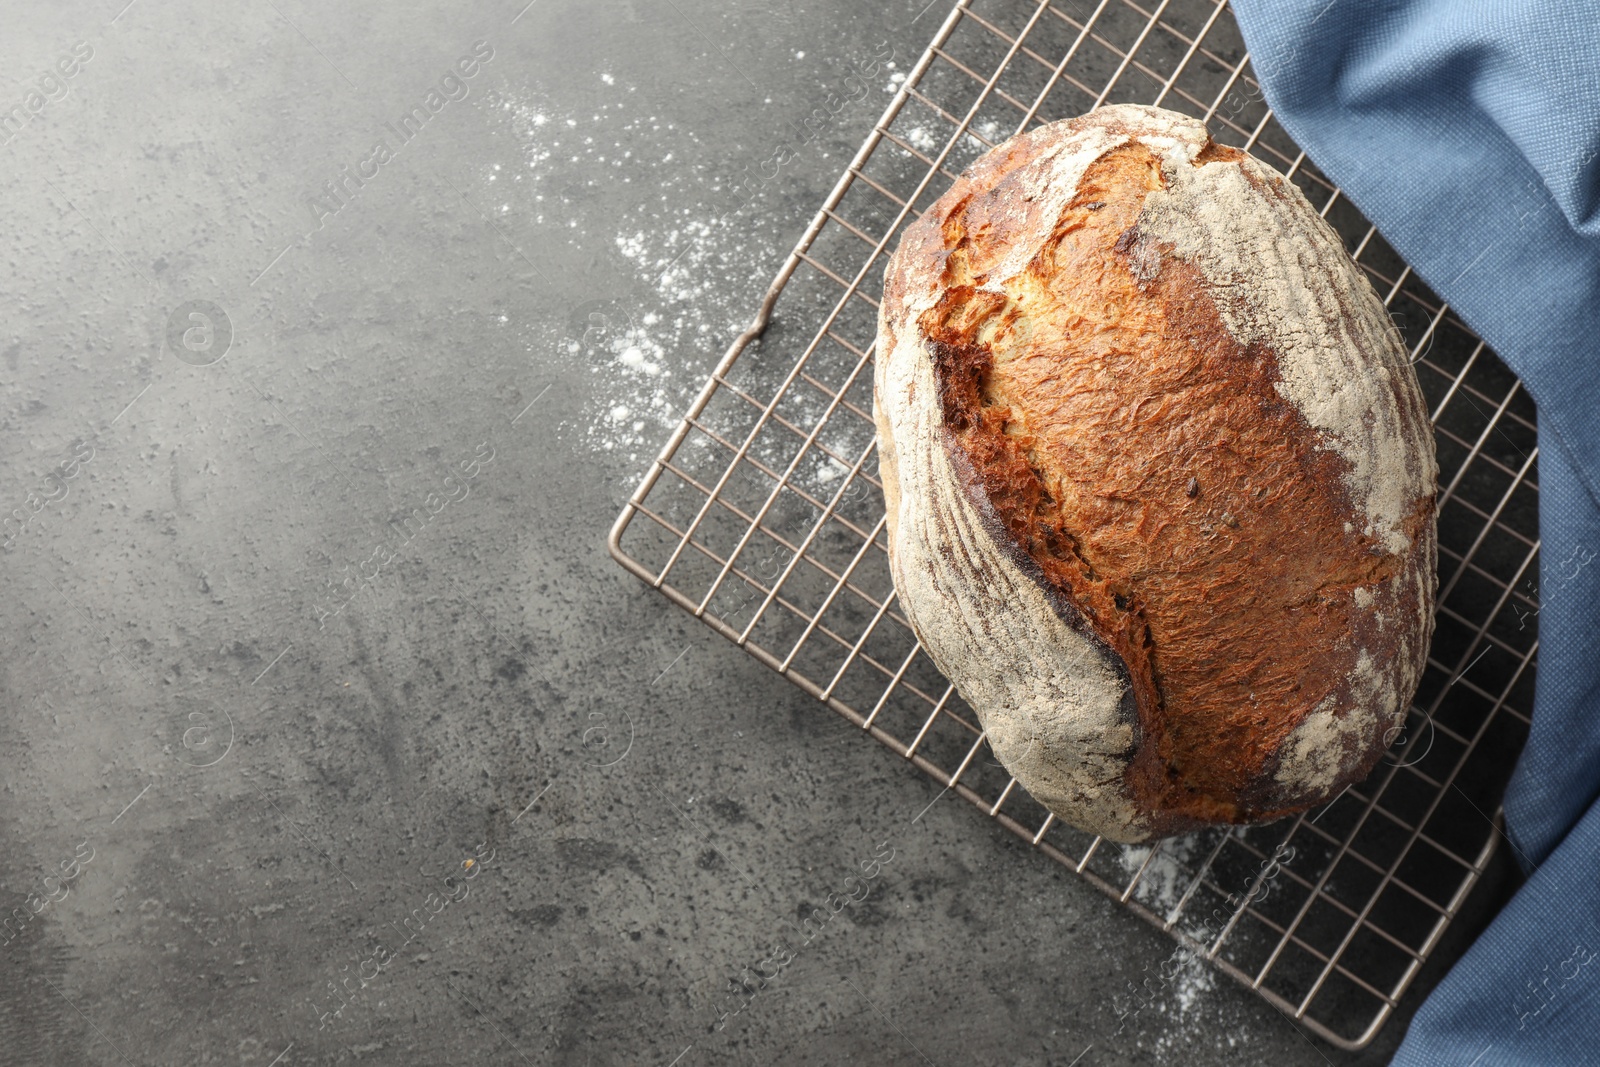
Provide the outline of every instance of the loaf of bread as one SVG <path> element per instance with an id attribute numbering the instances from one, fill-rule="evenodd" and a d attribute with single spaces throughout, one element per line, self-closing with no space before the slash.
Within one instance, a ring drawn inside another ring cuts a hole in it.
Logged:
<path id="1" fill-rule="evenodd" d="M 1436 465 L 1431 426 L 1417 380 L 1380 301 L 1331 228 L 1289 180 L 1248 154 L 1213 142 L 1201 121 L 1153 107 L 1113 106 L 1016 136 L 982 157 L 905 234 L 887 269 L 877 337 L 874 396 L 892 570 L 899 602 L 926 651 L 975 711 L 997 758 L 1029 793 L 1069 825 L 1129 843 L 1205 826 L 1269 820 L 1327 801 L 1370 771 L 1400 727 L 1425 665 L 1436 597 Z"/>

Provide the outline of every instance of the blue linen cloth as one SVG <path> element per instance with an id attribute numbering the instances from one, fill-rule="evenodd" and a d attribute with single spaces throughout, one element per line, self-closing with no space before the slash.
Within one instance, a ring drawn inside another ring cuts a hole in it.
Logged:
<path id="1" fill-rule="evenodd" d="M 1600 546 L 1600 176 L 1600 4 L 1593 0 L 1234 0 L 1234 9 L 1268 102 L 1285 128 L 1417 272 L 1521 377 L 1538 407 L 1541 558 L 1540 653 L 1531 733 L 1506 793 L 1507 830 L 1516 860 L 1531 877 L 1420 1007 L 1393 1062 L 1404 1067 L 1600 1064 L 1600 679 L 1600 563 L 1590 564 Z"/>

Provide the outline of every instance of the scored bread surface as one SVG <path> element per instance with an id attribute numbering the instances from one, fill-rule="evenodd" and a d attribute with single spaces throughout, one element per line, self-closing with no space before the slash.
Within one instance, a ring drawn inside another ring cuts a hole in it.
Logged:
<path id="1" fill-rule="evenodd" d="M 1335 235 L 1290 182 L 1246 154 L 1212 143 L 1199 121 L 1158 109 L 1119 105 L 1017 136 L 983 157 L 906 233 L 888 268 L 880 317 L 874 389 L 893 576 L 901 604 L 924 647 L 977 713 L 998 758 L 1034 797 L 1070 824 L 1128 842 L 1208 824 L 1261 820 L 1311 806 L 1368 772 L 1403 719 L 1424 665 L 1433 618 L 1436 472 L 1431 431 L 1415 376 L 1376 296 Z"/>

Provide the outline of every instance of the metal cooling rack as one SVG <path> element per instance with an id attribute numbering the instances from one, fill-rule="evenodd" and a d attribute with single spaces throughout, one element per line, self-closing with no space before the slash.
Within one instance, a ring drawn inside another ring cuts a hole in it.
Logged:
<path id="1" fill-rule="evenodd" d="M 1335 1045 L 1354 1050 L 1368 1044 L 1389 1017 L 1484 869 L 1497 841 L 1500 795 L 1527 728 L 1535 671 L 1538 557 L 1535 411 L 1519 380 L 1434 296 L 1272 120 L 1225 2 L 1164 0 L 1151 10 L 1129 0 L 961 0 L 949 14 L 776 277 L 752 326 L 734 341 L 617 521 L 610 550 L 625 567 L 967 801 Z M 1269 825 L 1188 835 L 1148 848 L 1121 847 L 1064 827 L 1028 797 L 992 758 L 973 714 L 924 654 L 895 603 L 885 550 L 884 510 L 874 455 L 870 363 L 883 267 L 900 234 L 973 158 L 1015 132 L 1112 102 L 1154 103 L 1204 118 L 1218 140 L 1253 152 L 1292 178 L 1335 227 L 1381 294 L 1412 353 L 1436 430 L 1441 475 L 1439 625 L 1407 731 L 1372 775 L 1322 809 Z"/>

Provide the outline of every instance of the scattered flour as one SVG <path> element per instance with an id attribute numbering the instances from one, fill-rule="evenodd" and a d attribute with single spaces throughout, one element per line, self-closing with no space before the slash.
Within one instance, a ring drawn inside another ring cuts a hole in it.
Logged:
<path id="1" fill-rule="evenodd" d="M 907 123 L 903 113 L 892 128 L 896 135 L 924 154 L 933 157 L 945 146 L 954 130 L 953 125 L 937 122 L 932 126 L 919 123 Z M 961 140 L 959 158 L 962 165 L 1003 141 L 1012 131 L 991 119 L 986 119 L 975 123 Z"/>
<path id="2" fill-rule="evenodd" d="M 726 214 L 738 202 L 726 192 L 734 168 L 726 159 L 698 151 L 696 135 L 673 121 L 632 108 L 634 88 L 605 73 L 599 78 L 617 97 L 590 114 L 568 113 L 534 92 L 500 92 L 490 105 L 516 143 L 521 168 L 486 168 L 481 178 L 509 188 L 511 210 L 530 216 L 535 229 L 562 228 L 570 245 L 586 252 L 602 245 L 631 265 L 633 277 L 615 292 L 594 292 L 570 309 L 570 321 L 525 326 L 521 340 L 532 361 L 580 361 L 590 366 L 593 386 L 577 418 L 561 428 L 579 447 L 626 462 L 630 478 L 642 475 L 693 398 L 710 366 L 753 314 L 782 253 L 747 217 Z M 595 216 L 596 190 L 620 183 L 642 186 L 625 215 L 622 234 L 591 235 L 590 228 L 617 224 Z M 565 187 L 553 186 L 551 161 L 580 164 L 561 168 Z"/>
<path id="3" fill-rule="evenodd" d="M 1174 998 L 1180 1014 L 1187 1014 L 1198 1007 L 1202 995 L 1213 990 L 1216 983 L 1215 970 L 1199 956 L 1187 952 L 1182 959 L 1181 970 L 1174 982 Z"/>
<path id="4" fill-rule="evenodd" d="M 919 125 L 908 128 L 903 135 L 906 141 L 921 152 L 932 153 L 940 146 L 940 140 L 929 127 Z"/>
<path id="5" fill-rule="evenodd" d="M 1002 127 L 1000 123 L 992 119 L 983 119 L 974 124 L 972 128 L 985 140 L 991 144 L 997 144 L 1010 133 L 1009 129 Z"/>
<path id="6" fill-rule="evenodd" d="M 577 417 L 562 429 L 580 447 L 627 465 L 626 479 L 642 477 L 730 342 L 752 321 L 768 284 L 812 211 L 767 198 L 743 206 L 731 187 L 745 166 L 755 166 L 777 144 L 752 144 L 740 159 L 707 149 L 693 130 L 636 107 L 635 87 L 602 72 L 608 101 L 586 114 L 559 107 L 532 90 L 499 92 L 488 104 L 516 143 L 522 166 L 484 169 L 482 180 L 495 183 L 500 213 L 531 215 L 532 226 L 545 233 L 558 226 L 571 245 L 589 254 L 607 251 L 631 267 L 631 280 L 613 292 L 593 292 L 571 309 L 572 321 L 527 327 L 521 339 L 532 361 L 579 360 L 590 365 L 593 386 Z M 600 218 L 601 191 L 619 183 L 632 183 L 640 191 L 621 214 Z M 802 476 L 833 485 L 845 471 L 824 456 L 803 464 Z M 810 396 L 799 396 L 790 418 L 819 418 L 824 407 Z M 563 187 L 555 188 L 549 163 L 561 161 Z M 706 439 L 695 433 L 688 439 L 704 448 Z M 780 206 L 785 217 L 762 216 Z"/>
<path id="7" fill-rule="evenodd" d="M 1134 891 L 1133 897 L 1165 919 L 1177 906 L 1195 875 L 1191 861 L 1202 846 L 1200 836 L 1191 834 L 1162 840 L 1153 845 L 1120 845 L 1119 865 L 1130 878 L 1142 868 L 1154 849 L 1159 849 Z M 1204 959 L 1180 947 L 1163 964 L 1153 1005 L 1181 1018 L 1197 1012 L 1204 995 L 1216 987 L 1216 972 Z"/>
<path id="8" fill-rule="evenodd" d="M 1151 854 L 1153 847 L 1160 850 L 1144 874 L 1134 892 L 1134 898 L 1164 918 L 1177 906 L 1194 875 L 1189 863 L 1198 845 L 1198 840 L 1193 834 L 1160 840 L 1154 845 L 1123 845 L 1117 861 L 1130 878 L 1139 871 Z"/>

